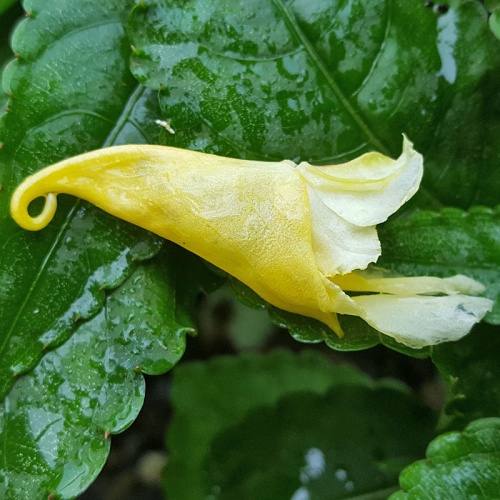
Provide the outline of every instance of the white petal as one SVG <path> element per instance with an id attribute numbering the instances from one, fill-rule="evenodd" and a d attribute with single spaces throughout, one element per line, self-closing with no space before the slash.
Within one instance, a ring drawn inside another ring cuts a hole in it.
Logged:
<path id="1" fill-rule="evenodd" d="M 402 297 L 380 294 L 351 297 L 360 309 L 360 316 L 372 326 L 381 332 L 410 347 L 419 348 L 444 342 L 457 340 L 466 335 L 475 323 L 479 322 L 487 312 L 492 309 L 493 302 L 485 298 L 457 295 L 437 297 L 426 296 L 410 297 Z"/>
<path id="2" fill-rule="evenodd" d="M 347 221 L 358 226 L 371 226 L 383 222 L 411 197 L 418 189 L 423 173 L 423 157 L 414 150 L 410 141 L 404 136 L 403 152 L 396 161 L 378 153 L 368 153 L 346 164 L 318 167 L 312 166 L 306 163 L 301 163 L 297 168 L 307 182 L 317 193 L 328 207 Z"/>
<path id="3" fill-rule="evenodd" d="M 307 186 L 309 197 L 312 225 L 313 248 L 319 270 L 326 276 L 348 273 L 355 269 L 365 269 L 369 263 L 376 261 L 382 251 L 376 230 L 374 226 L 366 227 L 359 227 L 348 222 L 327 207 L 311 187 Z"/>

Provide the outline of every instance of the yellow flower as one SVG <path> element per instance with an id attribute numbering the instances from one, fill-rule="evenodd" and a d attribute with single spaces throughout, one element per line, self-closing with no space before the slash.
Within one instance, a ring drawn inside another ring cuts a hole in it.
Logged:
<path id="1" fill-rule="evenodd" d="M 375 225 L 384 221 L 417 191 L 423 172 L 422 158 L 405 137 L 401 158 L 394 160 L 377 153 L 370 153 L 346 164 L 318 167 L 306 163 L 245 161 L 167 147 L 147 145 L 118 146 L 87 153 L 50 166 L 25 180 L 14 193 L 11 203 L 11 215 L 24 229 L 37 230 L 46 226 L 56 211 L 56 194 L 65 193 L 82 198 L 112 214 L 149 230 L 190 250 L 239 279 L 272 305 L 285 310 L 318 319 L 342 336 L 336 313 L 357 315 L 382 332 L 409 346 L 417 347 L 460 338 L 493 307 L 491 300 L 463 295 L 481 293 L 482 286 L 469 278 L 375 278 L 353 273 L 366 268 L 380 256 L 380 246 Z M 28 205 L 39 196 L 46 196 L 45 208 L 36 218 L 28 215 Z M 344 291 L 378 293 L 355 296 L 348 296 Z M 437 297 L 428 294 L 448 294 Z"/>

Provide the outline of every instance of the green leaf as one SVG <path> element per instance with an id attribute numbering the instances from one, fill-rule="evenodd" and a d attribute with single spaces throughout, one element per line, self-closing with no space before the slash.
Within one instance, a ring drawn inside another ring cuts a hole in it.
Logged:
<path id="1" fill-rule="evenodd" d="M 285 396 L 273 407 L 261 407 L 250 413 L 241 424 L 218 435 L 212 443 L 212 450 L 205 461 L 206 491 L 221 499 L 244 498 L 271 498 L 275 499 L 304 498 L 321 498 L 340 499 L 363 494 L 372 499 L 384 499 L 396 488 L 398 475 L 403 467 L 422 454 L 429 439 L 433 437 L 432 431 L 434 420 L 432 413 L 419 405 L 403 390 L 381 384 L 376 387 L 344 386 L 336 387 L 323 395 L 304 393 Z"/>
<path id="2" fill-rule="evenodd" d="M 500 357 L 500 328 L 484 324 L 478 326 L 466 337 L 455 343 L 449 343 L 437 346 L 433 349 L 432 360 L 439 370 L 442 376 L 449 383 L 449 389 L 446 404 L 442 418 L 441 427 L 447 430 L 456 429 L 462 430 L 466 424 L 473 420 L 484 417 L 500 417 L 500 388 L 498 382 L 500 378 L 500 367 L 498 361 Z"/>
<path id="3" fill-rule="evenodd" d="M 388 222 L 379 228 L 379 234 L 382 245 L 382 256 L 376 264 L 386 269 L 404 276 L 420 276 L 429 275 L 443 277 L 463 274 L 479 281 L 486 287 L 485 296 L 495 301 L 494 309 L 484 319 L 491 324 L 500 324 L 500 283 L 499 279 L 500 259 L 500 207 L 494 210 L 483 207 L 473 207 L 467 212 L 449 208 L 438 212 L 420 212 L 407 219 Z"/>
<path id="4" fill-rule="evenodd" d="M 397 156 L 401 147 L 401 133 L 406 132 L 426 158 L 426 179 L 418 204 L 429 208 L 445 202 L 465 207 L 472 203 L 497 204 L 500 179 L 499 117 L 495 112 L 500 100 L 496 84 L 500 76 L 500 51 L 486 25 L 486 10 L 477 2 L 460 2 L 441 16 L 417 0 L 405 3 L 355 0 L 349 2 L 317 1 L 310 2 L 254 0 L 243 5 L 226 0 L 148 0 L 137 5 L 130 19 L 129 30 L 134 46 L 131 70 L 145 86 L 162 90 L 162 108 L 177 133 L 167 138 L 168 143 L 182 147 L 244 157 L 288 159 L 325 163 L 344 161 L 372 149 Z M 463 123 L 469 124 L 464 134 Z"/>
<path id="5" fill-rule="evenodd" d="M 100 312 L 90 320 L 81 325 L 65 344 L 46 354 L 35 368 L 17 380 L 0 408 L 0 497 L 6 500 L 45 498 L 52 493 L 66 499 L 73 498 L 87 488 L 104 466 L 110 447 L 109 434 L 121 432 L 133 422 L 142 406 L 145 386 L 141 373 L 160 374 L 170 369 L 184 353 L 186 333 L 194 332 L 191 316 L 194 308 L 193 277 L 198 276 L 198 287 L 210 288 L 213 276 L 202 262 L 173 245 L 166 245 L 160 257 L 140 267 L 123 285 L 108 295 Z"/>
<path id="6" fill-rule="evenodd" d="M 294 493 L 309 493 L 309 498 L 339 498 L 364 492 L 379 493 L 375 498 L 386 498 L 396 485 L 399 472 L 404 466 L 422 454 L 429 439 L 433 438 L 434 417 L 430 411 L 418 405 L 400 385 L 388 382 L 376 385 L 350 367 L 330 365 L 326 358 L 312 352 L 296 356 L 282 351 L 265 356 L 243 356 L 238 359 L 224 358 L 204 364 L 180 365 L 174 373 L 173 395 L 175 412 L 168 439 L 171 455 L 166 473 L 165 487 L 168 497 L 176 500 L 200 498 L 292 498 Z"/>
<path id="7" fill-rule="evenodd" d="M 215 358 L 206 363 L 185 363 L 178 366 L 173 374 L 172 401 L 175 409 L 174 416 L 169 428 L 167 443 L 170 455 L 165 478 L 165 488 L 169 498 L 190 500 L 204 497 L 205 490 L 203 464 L 209 453 L 213 439 L 226 428 L 241 422 L 250 411 L 262 405 L 272 405 L 286 394 L 303 391 L 322 393 L 334 385 L 343 384 L 371 385 L 370 380 L 349 366 L 334 366 L 325 357 L 313 352 L 305 352 L 300 355 L 294 355 L 287 351 L 275 351 L 267 355 L 248 354 L 237 357 Z"/>
<path id="8" fill-rule="evenodd" d="M 400 485 L 403 491 L 398 492 L 391 496 L 390 500 L 438 498 L 444 500 L 462 500 L 477 499 L 492 500 L 497 499 L 500 488 L 500 418 L 490 418 L 475 421 L 468 425 L 464 432 L 453 432 L 439 436 L 429 446 L 427 453 L 427 459 L 413 464 L 403 471 L 400 477 Z"/>
<path id="9" fill-rule="evenodd" d="M 2 363 L 0 370 L 0 395 L 5 394 L 17 375 L 30 370 L 40 358 L 46 348 L 58 345 L 68 337 L 80 319 L 89 317 L 101 310 L 104 299 L 104 289 L 116 287 L 132 274 L 139 260 L 153 256 L 162 244 L 160 239 L 103 213 L 94 207 L 69 197 L 60 197 L 60 206 L 53 224 L 45 231 L 35 234 L 24 231 L 15 225 L 8 214 L 10 196 L 17 184 L 29 174 L 60 159 L 89 150 L 124 142 L 155 142 L 158 128 L 151 116 L 159 116 L 155 94 L 137 85 L 128 71 L 128 47 L 123 25 L 134 2 L 113 0 L 105 3 L 88 0 L 84 2 L 33 0 L 24 3 L 30 17 L 20 23 L 13 34 L 12 47 L 19 56 L 4 72 L 3 85 L 11 94 L 8 111 L 0 121 L 0 136 L 3 147 L 0 151 L 0 185 L 0 236 L 2 243 L 0 250 L 0 348 Z"/>
<path id="10" fill-rule="evenodd" d="M 237 157 L 304 160 L 319 164 L 341 162 L 373 149 L 396 156 L 400 152 L 401 133 L 405 131 L 425 157 L 426 171 L 421 191 L 403 211 L 452 204 L 466 207 L 472 203 L 497 204 L 500 185 L 500 118 L 494 110 L 500 106 L 500 96 L 494 83 L 500 80 L 500 49 L 485 26 L 486 12 L 477 2 L 458 2 L 443 15 L 426 7 L 423 2 L 352 2 L 313 2 L 253 0 L 242 5 L 227 1 L 201 0 L 150 0 L 139 3 L 132 13 L 128 29 L 134 45 L 131 69 L 144 85 L 160 90 L 163 114 L 169 117 L 176 135 L 164 134 L 166 144 Z M 307 342 L 325 341 L 338 350 L 366 349 L 380 343 L 410 355 L 425 357 L 429 352 L 407 349 L 352 317 L 342 319 L 346 336 L 341 340 L 322 324 L 267 306 L 275 323 L 288 327 L 295 339 Z M 244 303 L 265 304 L 238 283 L 233 288 Z M 439 241 L 433 239 L 425 248 L 426 253 L 439 252 Z M 496 284 L 488 290 L 496 297 Z M 468 123 L 467 134 L 463 131 L 462 123 Z"/>

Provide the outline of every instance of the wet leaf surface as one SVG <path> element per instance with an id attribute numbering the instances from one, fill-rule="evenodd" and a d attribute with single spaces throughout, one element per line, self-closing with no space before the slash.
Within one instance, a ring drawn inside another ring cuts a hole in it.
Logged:
<path id="1" fill-rule="evenodd" d="M 192 0 L 188 2 L 169 0 L 150 0 L 137 5 L 130 20 L 129 31 L 135 48 L 131 68 L 137 78 L 148 87 L 162 90 L 162 107 L 177 134 L 166 138 L 169 143 L 182 147 L 244 157 L 301 159 L 321 164 L 345 161 L 371 149 L 395 156 L 400 152 L 401 133 L 406 133 L 426 159 L 425 189 L 418 201 L 420 206 L 451 204 L 467 207 L 472 203 L 496 204 L 500 175 L 498 164 L 500 148 L 497 142 L 499 97 L 494 83 L 499 77 L 500 50 L 486 24 L 486 11 L 476 2 L 463 2 L 443 13 L 437 13 L 422 2 L 316 2 L 254 0 L 242 6 L 229 1 Z M 466 134 L 461 126 L 468 123 Z"/>
<path id="2" fill-rule="evenodd" d="M 23 4 L 29 16 L 16 30 L 11 44 L 18 57 L 3 73 L 3 88 L 10 93 L 9 112 L 0 119 L 0 318 L 0 392 L 6 395 L 0 411 L 1 451 L 0 496 L 14 499 L 59 492 L 65 499 L 80 493 L 100 471 L 110 449 L 106 432 L 119 432 L 132 423 L 143 402 L 144 384 L 140 373 L 164 373 L 183 355 L 185 333 L 192 327 L 190 311 L 200 288 L 209 289 L 219 281 L 195 258 L 170 246 L 157 259 L 144 267 L 138 262 L 159 253 L 161 241 L 72 198 L 62 197 L 55 221 L 41 234 L 26 233 L 15 226 L 7 212 L 12 189 L 26 176 L 48 164 L 82 152 L 114 144 L 157 142 L 236 157 L 306 160 L 319 164 L 345 161 L 371 149 L 397 156 L 404 131 L 426 157 L 426 172 L 421 192 L 381 232 L 387 268 L 412 273 L 443 273 L 464 270 L 488 284 L 490 294 L 497 293 L 494 271 L 483 264 L 497 262 L 494 245 L 498 228 L 487 210 L 459 217 L 448 211 L 445 217 L 405 219 L 409 212 L 451 205 L 466 208 L 473 204 L 495 206 L 500 188 L 500 46 L 488 27 L 486 11 L 478 2 L 458 2 L 444 13 L 421 2 L 252 1 L 243 5 L 226 0 L 117 2 L 28 0 Z M 218 467 L 231 452 L 222 428 L 233 425 L 233 436 L 259 429 L 247 412 L 256 411 L 256 421 L 264 425 L 258 407 L 270 418 L 305 401 L 318 410 L 326 410 L 325 393 L 334 379 L 355 384 L 360 401 L 377 390 L 349 371 L 335 369 L 314 358 L 292 359 L 276 356 L 273 369 L 255 359 L 235 376 L 221 365 L 219 377 L 202 368 L 175 398 L 187 420 L 175 420 L 170 445 L 174 451 L 167 487 L 181 495 L 212 488 L 212 477 L 228 491 L 237 483 Z M 432 358 L 452 386 L 447 409 L 450 427 L 460 428 L 473 418 L 497 414 L 495 326 L 482 326 L 461 342 L 434 349 Z M 379 334 L 355 318 L 345 318 L 343 341 L 314 321 L 270 308 L 274 322 L 289 328 L 295 340 L 325 343 L 338 350 L 363 350 L 382 341 Z M 292 466 L 295 491 L 301 491 L 300 472 L 307 469 L 307 450 L 302 446 Z M 412 356 L 426 357 L 430 350 L 412 351 L 384 338 L 383 344 Z M 374 402 L 362 413 L 373 416 L 382 432 L 388 413 L 378 414 Z M 427 430 L 401 426 L 422 445 L 429 437 Z M 268 306 L 235 283 L 236 293 L 248 303 Z M 310 482 L 312 492 L 340 481 L 329 473 L 322 484 Z M 175 135 L 155 124 L 157 119 L 169 120 Z M 206 471 L 186 488 L 186 478 L 205 467 Z M 353 402 L 346 396 L 345 415 L 356 414 Z M 133 53 L 131 68 L 141 85 L 129 74 L 129 57 Z M 451 243 L 461 247 L 453 261 Z M 295 391 L 314 392 L 301 400 Z M 10 58 L 10 51 L 3 51 L 0 64 Z M 338 431 L 324 426 L 323 437 Z M 393 478 L 402 461 L 385 476 Z M 197 439 L 181 443 L 191 431 Z M 249 446 L 257 445 L 264 442 L 249 438 Z M 408 426 L 420 426 L 408 416 Z M 488 457 L 485 466 L 497 467 Z M 0 11 L 12 1 L 0 2 Z M 0 105 L 8 104 L 2 93 Z M 278 432 L 270 438 L 279 443 Z"/>
<path id="3" fill-rule="evenodd" d="M 67 339 L 79 319 L 90 317 L 101 309 L 104 298 L 103 289 L 116 287 L 129 276 L 137 265 L 136 261 L 150 257 L 159 250 L 160 240 L 139 229 L 103 214 L 95 208 L 72 198 L 62 196 L 55 220 L 46 231 L 35 234 L 24 231 L 15 225 L 8 214 L 10 196 L 17 184 L 29 174 L 60 159 L 85 151 L 126 141 L 139 142 L 154 142 L 159 130 L 150 117 L 156 105 L 155 95 L 137 84 L 128 72 L 127 63 L 128 54 L 123 24 L 133 2 L 110 2 L 99 6 L 93 1 L 81 2 L 76 10 L 70 2 L 41 2 L 34 0 L 23 5 L 30 16 L 17 27 L 12 40 L 13 49 L 19 57 L 6 68 L 3 77 L 3 89 L 10 92 L 9 109 L 0 122 L 0 140 L 3 144 L 0 154 L 0 183 L 4 187 L 0 192 L 0 296 L 0 351 L 3 362 L 0 368 L 0 394 L 5 394 L 17 375 L 32 369 L 47 347 L 55 346 Z"/>
<path id="4" fill-rule="evenodd" d="M 189 258 L 175 246 L 169 244 L 161 253 L 162 259 L 156 259 L 141 267 L 120 287 L 107 295 L 102 310 L 90 320 L 82 324 L 65 344 L 46 354 L 35 368 L 17 380 L 0 407 L 0 464 L 0 497 L 7 499 L 28 498 L 45 498 L 52 493 L 63 499 L 73 498 L 87 488 L 101 470 L 109 453 L 110 435 L 124 430 L 134 421 L 143 404 L 145 385 L 141 373 L 158 374 L 168 371 L 184 354 L 186 334 L 195 332 L 191 317 L 196 296 L 192 292 L 192 279 L 188 288 L 185 283 L 196 274 L 200 288 L 204 277 L 204 287 L 209 288 L 213 282 L 213 276 L 199 259 Z"/>
<path id="5" fill-rule="evenodd" d="M 434 498 L 439 498 L 445 500 L 464 500 L 472 498 L 478 498 L 490 500 L 497 498 L 500 487 L 500 418 L 490 418 L 473 421 L 462 433 L 454 432 L 442 435 L 435 439 L 429 446 L 426 460 L 414 463 L 401 473 L 400 484 L 403 491 L 398 492 L 391 496 L 391 500 Z"/>
<path id="6" fill-rule="evenodd" d="M 312 2 L 256 0 L 242 7 L 226 1 L 195 0 L 180 3 L 174 0 L 150 0 L 135 6 L 128 28 L 134 47 L 130 69 L 145 86 L 160 90 L 162 113 L 169 118 L 175 134 L 164 134 L 163 139 L 169 145 L 246 158 L 306 160 L 318 164 L 343 162 L 371 149 L 395 156 L 399 155 L 402 132 L 408 135 L 425 158 L 425 177 L 419 193 L 397 216 L 419 209 L 436 209 L 449 204 L 468 208 L 472 203 L 496 206 L 500 187 L 500 112 L 500 98 L 494 82 L 500 81 L 500 48 L 487 28 L 485 8 L 475 2 L 464 2 L 443 10 L 426 7 L 424 2 L 397 3 L 381 2 Z M 340 340 L 320 323 L 270 308 L 273 321 L 288 328 L 295 339 L 307 342 L 325 341 L 337 350 L 366 349 L 381 342 L 406 354 L 423 357 L 428 351 L 407 349 L 353 318 L 343 318 L 343 327 L 348 334 Z M 262 305 L 262 301 L 236 283 L 236 294 L 245 301 Z M 393 252 L 383 263 L 395 269 L 401 257 Z M 422 242 L 423 253 L 433 253 L 436 240 Z M 435 274 L 435 265 L 420 265 L 419 273 Z M 390 242 L 402 247 L 405 236 L 394 235 Z M 490 285 L 495 281 L 473 270 Z M 479 258 L 471 265 L 477 270 L 483 264 Z M 495 285 L 487 293 L 497 297 Z M 483 241 L 476 241 L 481 253 Z"/>

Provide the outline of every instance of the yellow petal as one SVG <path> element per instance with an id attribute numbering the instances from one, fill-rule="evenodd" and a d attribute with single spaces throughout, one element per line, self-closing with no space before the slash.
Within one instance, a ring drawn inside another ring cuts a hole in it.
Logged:
<path id="1" fill-rule="evenodd" d="M 260 162 L 239 160 L 161 146 L 117 146 L 74 157 L 49 167 L 26 179 L 15 192 L 11 201 L 11 215 L 24 228 L 37 231 L 49 223 L 56 209 L 56 194 L 65 193 L 85 199 L 111 214 L 149 230 L 190 250 L 239 279 L 272 305 L 287 311 L 315 318 L 325 323 L 342 336 L 336 313 L 358 315 L 381 331 L 408 345 L 417 346 L 458 338 L 486 313 L 492 301 L 459 295 L 483 291 L 477 282 L 464 277 L 441 280 L 437 278 L 398 278 L 394 280 L 352 273 L 375 261 L 380 253 L 380 245 L 374 224 L 385 219 L 416 191 L 422 174 L 422 159 L 405 137 L 403 152 L 399 160 L 392 160 L 374 152 L 343 165 L 318 167 L 290 162 Z M 47 197 L 41 215 L 30 217 L 28 205 L 37 197 Z M 379 295 L 349 297 L 343 290 L 383 292 Z M 422 293 L 454 293 L 452 297 L 421 297 Z M 426 315 L 422 327 L 415 325 L 416 314 Z M 446 324 L 451 332 L 445 335 Z"/>
<path id="2" fill-rule="evenodd" d="M 66 193 L 85 199 L 111 214 L 147 229 L 190 250 L 244 282 L 263 298 L 277 307 L 321 320 L 340 332 L 334 311 L 339 301 L 349 300 L 340 288 L 331 283 L 318 269 L 312 245 L 311 221 L 307 189 L 293 162 L 259 162 L 245 161 L 159 146 L 117 146 L 71 158 L 47 168 L 27 179 L 14 194 L 11 205 L 12 216 L 25 229 L 38 229 L 50 221 L 52 212 L 33 220 L 26 210 L 31 200 L 49 193 Z"/>
<path id="3" fill-rule="evenodd" d="M 313 187 L 326 205 L 332 210 L 347 221 L 358 226 L 372 226 L 384 221 L 409 199 L 417 190 L 423 174 L 423 157 L 414 150 L 411 142 L 404 136 L 402 155 L 395 161 L 378 153 L 368 153 L 350 162 L 340 165 L 317 167 L 302 162 L 298 167 L 306 182 Z"/>

